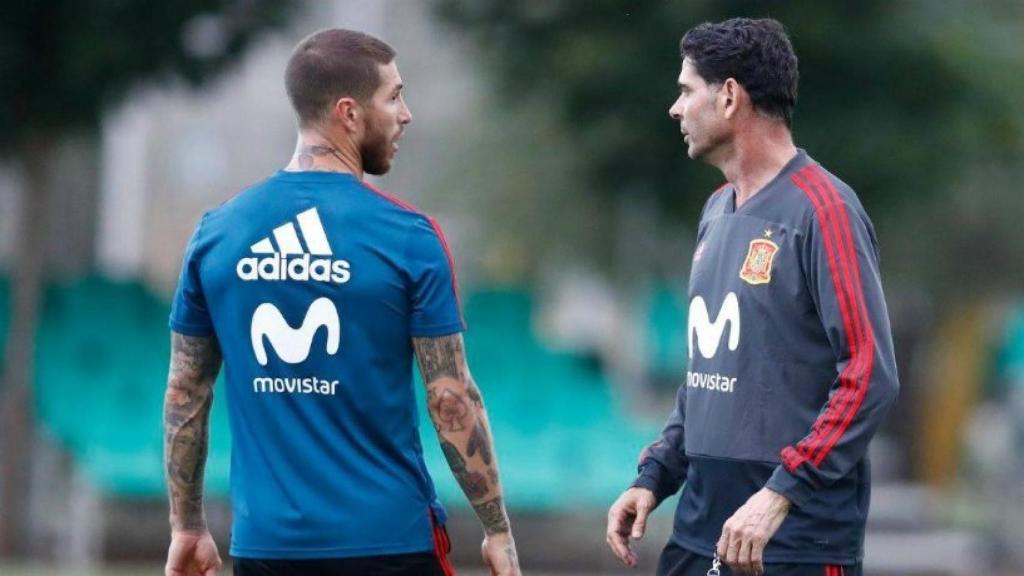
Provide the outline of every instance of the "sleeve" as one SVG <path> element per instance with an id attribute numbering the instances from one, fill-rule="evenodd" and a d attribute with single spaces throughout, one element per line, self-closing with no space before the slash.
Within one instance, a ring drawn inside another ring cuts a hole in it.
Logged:
<path id="1" fill-rule="evenodd" d="M 866 455 L 868 445 L 886 413 L 896 399 L 899 387 L 889 320 L 880 279 L 877 245 L 869 219 L 856 206 L 843 200 L 827 176 L 808 177 L 805 190 L 814 205 L 815 213 L 806 231 L 806 241 L 802 256 L 808 286 L 828 339 L 835 354 L 837 376 L 831 384 L 827 402 L 821 408 L 808 434 L 795 444 L 782 448 L 780 464 L 765 486 L 784 495 L 797 506 L 804 505 L 814 490 L 829 485 L 848 474 Z"/>
<path id="2" fill-rule="evenodd" d="M 639 458 L 638 476 L 631 486 L 645 488 L 651 490 L 659 502 L 676 493 L 680 488 L 687 474 L 688 460 L 685 455 L 684 438 L 684 422 L 686 389 L 684 384 L 677 393 L 677 402 L 662 431 L 659 439 L 644 449 Z"/>
<path id="3" fill-rule="evenodd" d="M 411 307 L 410 332 L 413 337 L 443 336 L 466 330 L 461 312 L 454 261 L 441 228 L 432 218 L 422 218 L 417 220 L 407 240 L 406 253 L 408 269 L 411 281 L 410 303 Z"/>
<path id="4" fill-rule="evenodd" d="M 200 274 L 201 244 L 201 233 L 205 216 L 195 230 L 186 249 L 177 287 L 172 301 L 169 325 L 173 331 L 190 336 L 207 336 L 213 334 L 213 325 L 207 306 L 205 295 L 202 287 Z"/>

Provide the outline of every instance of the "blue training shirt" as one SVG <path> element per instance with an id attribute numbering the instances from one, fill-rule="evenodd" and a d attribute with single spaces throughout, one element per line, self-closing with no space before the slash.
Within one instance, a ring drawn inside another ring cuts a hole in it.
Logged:
<path id="1" fill-rule="evenodd" d="M 232 445 L 231 486 L 233 521 L 230 555 L 251 558 L 333 558 L 433 551 L 432 514 L 442 523 L 445 517 L 422 457 L 414 392 L 412 337 L 441 336 L 465 330 L 457 296 L 454 266 L 442 232 L 434 221 L 407 204 L 361 182 L 349 173 L 281 171 L 204 215 L 187 248 L 170 318 L 170 329 L 189 336 L 215 336 L 222 348 Z"/>

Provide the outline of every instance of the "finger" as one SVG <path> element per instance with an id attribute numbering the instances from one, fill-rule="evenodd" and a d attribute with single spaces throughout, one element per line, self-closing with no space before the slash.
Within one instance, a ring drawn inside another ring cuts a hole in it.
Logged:
<path id="1" fill-rule="evenodd" d="M 730 531 L 729 540 L 726 550 L 724 562 L 731 567 L 738 567 L 739 552 L 741 541 L 739 533 L 734 531 Z"/>
<path id="2" fill-rule="evenodd" d="M 738 551 L 737 562 L 740 569 L 744 574 L 753 574 L 753 567 L 751 561 L 752 541 L 750 537 L 745 535 L 740 540 L 740 542 L 737 548 Z"/>
<path id="3" fill-rule="evenodd" d="M 632 533 L 632 538 L 637 540 L 642 539 L 645 532 L 646 520 L 650 511 L 648 505 L 643 502 L 637 504 L 636 516 L 633 522 Z"/>
<path id="4" fill-rule="evenodd" d="M 610 547 L 617 557 L 627 565 L 632 566 L 635 562 L 635 557 L 629 547 L 628 542 L 623 534 L 609 529 L 606 535 L 606 539 Z"/>
<path id="5" fill-rule="evenodd" d="M 165 567 L 165 576 L 187 576 L 187 564 L 180 561 L 174 561 L 174 563 L 170 559 Z"/>
<path id="6" fill-rule="evenodd" d="M 716 546 L 716 552 L 719 558 L 724 562 L 727 555 L 730 530 L 727 522 L 723 529 Z"/>
<path id="7" fill-rule="evenodd" d="M 612 532 L 610 536 L 613 545 L 617 550 L 617 554 L 624 563 L 629 566 L 635 566 L 638 560 L 637 556 L 631 547 L 629 540 L 629 531 L 628 526 L 623 526 L 621 530 Z"/>
<path id="8" fill-rule="evenodd" d="M 751 560 L 753 571 L 756 575 L 764 574 L 763 555 L 763 551 L 766 545 L 767 541 L 761 534 L 756 534 L 753 540 L 751 552 Z"/>
<path id="9" fill-rule="evenodd" d="M 628 526 L 625 519 L 626 513 L 620 506 L 615 506 L 610 510 L 606 538 L 609 545 L 617 556 L 622 560 L 628 564 L 628 560 L 630 553 L 627 541 L 623 535 L 628 531 Z"/>
<path id="10" fill-rule="evenodd" d="M 609 512 L 608 522 L 609 530 L 613 530 L 616 532 L 620 532 L 628 529 L 629 521 L 632 516 L 631 512 L 626 510 L 624 506 L 616 505 Z"/>

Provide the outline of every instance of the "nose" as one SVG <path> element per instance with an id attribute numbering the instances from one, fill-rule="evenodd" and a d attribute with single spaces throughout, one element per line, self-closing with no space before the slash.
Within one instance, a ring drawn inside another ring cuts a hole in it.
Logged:
<path id="1" fill-rule="evenodd" d="M 413 117 L 411 111 L 407 105 L 403 100 L 399 118 L 399 122 L 404 125 L 411 123 Z"/>
<path id="2" fill-rule="evenodd" d="M 682 112 L 681 99 L 677 99 L 669 109 L 668 112 L 671 118 L 678 121 L 682 120 Z"/>

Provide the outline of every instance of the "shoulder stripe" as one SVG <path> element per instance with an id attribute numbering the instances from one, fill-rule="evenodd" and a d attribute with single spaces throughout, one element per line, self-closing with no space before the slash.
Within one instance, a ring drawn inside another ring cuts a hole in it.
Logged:
<path id="1" fill-rule="evenodd" d="M 848 213 L 838 193 L 827 177 L 813 164 L 793 175 L 792 179 L 805 193 L 814 206 L 821 229 L 831 275 L 850 351 L 850 360 L 839 377 L 840 389 L 831 397 L 824 413 L 817 419 L 810 434 L 796 446 L 796 451 L 791 446 L 783 450 L 782 459 L 785 466 L 791 471 L 808 459 L 817 467 L 828 454 L 848 427 L 860 406 L 866 393 L 874 361 L 874 336 L 867 315 L 856 252 L 853 242 Z"/>
<path id="2" fill-rule="evenodd" d="M 462 317 L 462 308 L 460 294 L 458 289 L 457 274 L 455 261 L 444 233 L 437 221 L 420 210 L 410 203 L 394 196 L 364 181 L 361 183 L 369 190 L 401 208 L 417 214 L 425 218 L 429 223 L 437 236 L 446 255 L 451 273 L 452 281 L 452 289 L 459 312 L 460 319 L 465 323 Z"/>
<path id="3" fill-rule="evenodd" d="M 454 294 L 460 317 L 462 320 L 462 306 L 458 286 L 456 266 L 454 258 L 447 241 L 445 234 L 440 226 L 434 218 L 429 217 L 427 218 L 439 239 L 447 257 L 451 274 L 452 289 Z"/>
<path id="4" fill-rule="evenodd" d="M 416 207 L 410 203 L 384 191 L 369 183 L 362 180 L 361 184 L 372 192 L 394 204 L 406 210 L 425 216 L 425 214 Z"/>

